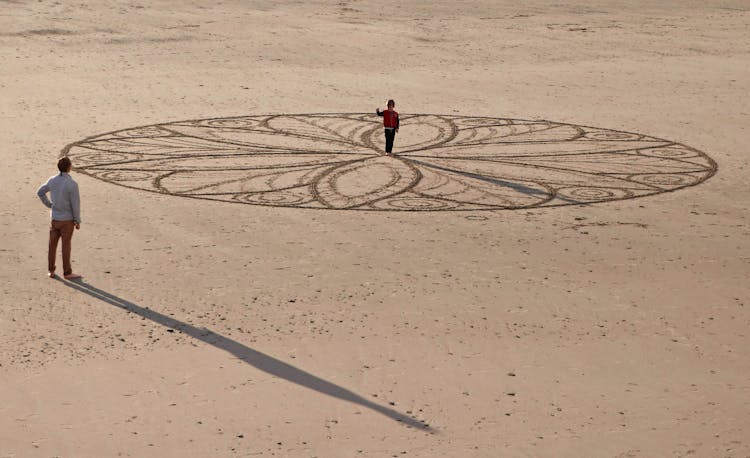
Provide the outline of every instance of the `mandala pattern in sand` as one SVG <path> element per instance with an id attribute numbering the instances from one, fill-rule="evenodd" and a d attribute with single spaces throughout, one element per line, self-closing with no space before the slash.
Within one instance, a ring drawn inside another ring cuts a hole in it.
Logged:
<path id="1" fill-rule="evenodd" d="M 181 121 L 120 130 L 90 137 L 66 146 L 62 153 L 70 156 L 78 172 L 125 187 L 185 197 L 259 205 L 305 208 L 410 211 L 516 209 L 591 203 L 627 199 L 661 193 L 699 184 L 715 174 L 716 163 L 704 153 L 682 144 L 640 134 L 547 121 L 426 114 L 403 116 L 393 156 L 385 156 L 382 122 L 375 114 L 288 114 Z"/>

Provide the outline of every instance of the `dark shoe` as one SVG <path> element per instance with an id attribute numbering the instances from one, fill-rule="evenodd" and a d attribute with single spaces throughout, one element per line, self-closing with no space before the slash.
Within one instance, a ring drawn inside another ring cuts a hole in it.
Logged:
<path id="1" fill-rule="evenodd" d="M 51 279 L 57 278 L 56 277 L 55 272 L 53 271 L 49 271 L 51 272 L 48 272 L 47 276 Z"/>

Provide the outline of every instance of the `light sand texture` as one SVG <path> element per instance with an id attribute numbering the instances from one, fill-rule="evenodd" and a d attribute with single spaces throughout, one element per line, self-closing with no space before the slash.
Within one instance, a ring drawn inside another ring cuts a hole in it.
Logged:
<path id="1" fill-rule="evenodd" d="M 750 240 L 748 183 L 750 104 L 750 12 L 746 1 L 572 2 L 431 1 L 113 1 L 49 2 L 0 0 L 0 191 L 0 457 L 188 457 L 275 456 L 304 457 L 464 457 L 533 456 L 582 457 L 750 457 Z M 74 267 L 86 275 L 86 284 L 74 285 L 45 278 L 48 213 L 34 195 L 65 145 L 94 134 L 141 125 L 214 117 L 280 113 L 369 112 L 394 97 L 400 112 L 541 119 L 636 132 L 674 140 L 706 152 L 719 164 L 718 174 L 699 186 L 649 197 L 594 205 L 512 211 L 407 213 L 306 210 L 194 200 L 118 187 L 74 172 L 82 192 L 84 225 L 74 236 Z"/>

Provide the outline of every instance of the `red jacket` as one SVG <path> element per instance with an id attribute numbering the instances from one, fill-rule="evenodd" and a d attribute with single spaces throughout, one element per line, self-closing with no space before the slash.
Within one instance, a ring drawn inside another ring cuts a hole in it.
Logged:
<path id="1" fill-rule="evenodd" d="M 383 123 L 386 128 L 399 128 L 399 117 L 398 113 L 394 110 L 389 110 L 387 109 L 381 112 L 377 113 L 384 118 Z"/>

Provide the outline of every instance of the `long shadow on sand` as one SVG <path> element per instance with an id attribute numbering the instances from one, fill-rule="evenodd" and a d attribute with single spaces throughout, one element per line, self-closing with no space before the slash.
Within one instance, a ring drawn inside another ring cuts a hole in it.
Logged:
<path id="1" fill-rule="evenodd" d="M 365 407 L 382 414 L 407 426 L 430 432 L 436 432 L 430 426 L 416 419 L 368 400 L 348 390 L 286 363 L 205 328 L 199 328 L 140 306 L 111 294 L 82 281 L 73 282 L 59 280 L 65 285 L 107 303 L 143 317 L 168 328 L 176 330 L 227 352 L 233 355 L 246 363 L 264 372 L 318 392 Z"/>

